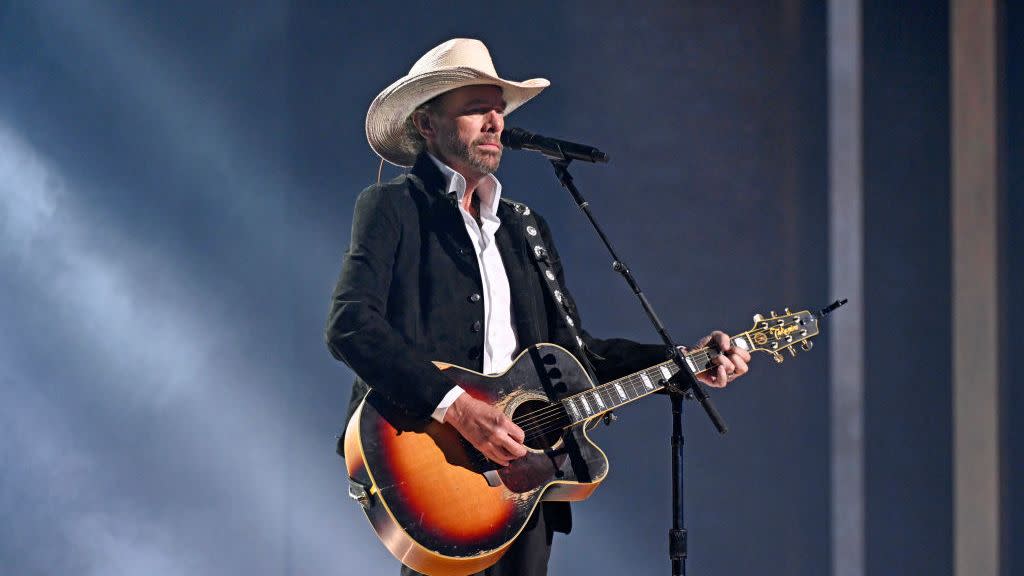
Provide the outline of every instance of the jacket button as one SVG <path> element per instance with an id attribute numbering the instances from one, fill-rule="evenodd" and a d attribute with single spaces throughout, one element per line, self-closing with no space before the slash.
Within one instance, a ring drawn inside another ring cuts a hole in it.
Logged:
<path id="1" fill-rule="evenodd" d="M 479 321 L 475 321 L 471 326 L 471 331 L 477 333 L 475 332 L 480 332 L 482 327 L 482 323 Z"/>
<path id="2" fill-rule="evenodd" d="M 482 296 L 478 293 L 472 293 L 468 298 L 469 301 L 475 303 L 480 301 Z"/>

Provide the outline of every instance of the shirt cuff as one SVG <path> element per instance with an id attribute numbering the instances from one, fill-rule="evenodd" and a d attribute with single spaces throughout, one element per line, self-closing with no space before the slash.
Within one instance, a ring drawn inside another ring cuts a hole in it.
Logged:
<path id="1" fill-rule="evenodd" d="M 432 418 L 439 422 L 444 422 L 445 415 L 448 409 L 464 391 L 460 386 L 456 385 L 447 393 L 432 413 Z"/>

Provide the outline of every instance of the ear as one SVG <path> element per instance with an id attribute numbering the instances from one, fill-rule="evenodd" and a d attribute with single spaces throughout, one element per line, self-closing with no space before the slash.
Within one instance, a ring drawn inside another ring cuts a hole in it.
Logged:
<path id="1" fill-rule="evenodd" d="M 413 113 L 412 120 L 417 129 L 424 138 L 428 140 L 434 136 L 434 129 L 431 124 L 430 118 L 428 113 L 421 110 Z"/>

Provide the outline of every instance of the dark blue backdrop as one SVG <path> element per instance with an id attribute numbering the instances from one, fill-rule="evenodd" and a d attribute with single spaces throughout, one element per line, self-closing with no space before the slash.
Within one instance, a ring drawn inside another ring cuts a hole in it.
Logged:
<path id="1" fill-rule="evenodd" d="M 510 124 L 599 145 L 614 158 L 609 166 L 575 168 L 578 183 L 672 332 L 687 343 L 713 329 L 745 330 L 754 312 L 821 305 L 833 297 L 828 286 L 826 8 L 819 2 L 507 3 L 498 10 L 467 3 L 375 4 L 246 2 L 137 4 L 13 0 L 0 6 L 0 450 L 0 565 L 10 574 L 396 574 L 398 569 L 346 495 L 341 462 L 333 453 L 352 374 L 328 355 L 321 334 L 329 296 L 348 237 L 352 201 L 378 170 L 362 130 L 369 101 L 429 48 L 454 35 L 484 39 L 505 78 L 548 77 L 553 87 L 508 119 Z M 865 107 L 866 166 L 869 296 L 888 313 L 869 319 L 868 412 L 868 558 L 872 573 L 951 573 L 949 366 L 928 363 L 949 349 L 904 343 L 898 360 L 885 352 L 920 328 L 948 336 L 948 276 L 948 235 L 924 244 L 917 232 L 948 221 L 948 150 L 948 13 L 945 8 L 907 13 L 866 2 Z M 759 357 L 749 378 L 714 396 L 732 431 L 720 438 L 697 409 L 687 412 L 687 510 L 693 573 L 821 575 L 829 571 L 828 357 L 823 347 L 781 367 Z M 658 398 L 620 411 L 620 423 L 595 435 L 613 460 L 611 476 L 591 500 L 575 507 L 575 532 L 556 541 L 553 574 L 651 574 L 665 569 L 665 534 L 669 521 L 668 401 Z M 530 203 L 550 220 L 587 327 L 594 334 L 655 340 L 640 310 L 540 157 L 509 152 L 499 174 L 508 196 Z M 908 271 L 903 256 L 935 258 Z M 912 378 L 906 363 L 926 367 L 927 378 Z M 901 232 L 907 210 L 919 220 Z"/>

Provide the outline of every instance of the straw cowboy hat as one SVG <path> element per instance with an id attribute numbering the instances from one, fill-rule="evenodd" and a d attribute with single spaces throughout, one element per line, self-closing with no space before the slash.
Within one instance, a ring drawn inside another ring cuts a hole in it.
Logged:
<path id="1" fill-rule="evenodd" d="M 366 118 L 366 135 L 371 148 L 385 160 L 399 166 L 410 166 L 414 164 L 417 151 L 415 143 L 408 137 L 405 127 L 406 120 L 418 106 L 443 93 L 468 85 L 495 85 L 501 87 L 506 104 L 506 115 L 538 94 L 551 83 L 545 78 L 537 78 L 516 82 L 503 79 L 497 75 L 487 47 L 480 40 L 456 38 L 443 43 L 429 51 L 414 64 L 407 75 L 399 79 L 379 93 L 370 106 Z"/>

